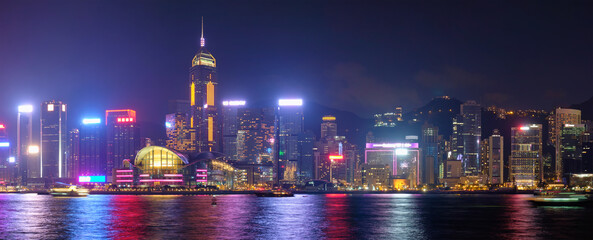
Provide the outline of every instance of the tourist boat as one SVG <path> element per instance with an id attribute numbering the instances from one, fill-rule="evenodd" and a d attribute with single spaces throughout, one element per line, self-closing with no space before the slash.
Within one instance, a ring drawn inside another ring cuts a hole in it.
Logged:
<path id="1" fill-rule="evenodd" d="M 261 197 L 294 197 L 294 194 L 291 192 L 281 189 L 276 189 L 278 190 L 265 191 L 255 192 L 256 196 Z"/>
<path id="2" fill-rule="evenodd" d="M 549 191 L 551 192 L 538 192 L 534 194 L 536 196 L 526 199 L 536 206 L 584 206 L 593 204 L 593 198 L 585 194 L 579 194 L 572 192 L 555 192 Z"/>
<path id="3" fill-rule="evenodd" d="M 72 186 L 64 187 L 58 187 L 50 189 L 50 194 L 55 197 L 84 197 L 88 196 L 89 192 L 89 190 L 85 188 L 76 186 L 74 185 L 70 185 Z"/>

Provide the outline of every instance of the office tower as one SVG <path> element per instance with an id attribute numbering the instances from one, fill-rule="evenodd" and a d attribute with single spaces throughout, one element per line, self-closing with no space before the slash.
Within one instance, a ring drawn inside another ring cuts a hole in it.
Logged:
<path id="1" fill-rule="evenodd" d="M 556 108 L 554 114 L 553 121 L 550 121 L 549 131 L 550 135 L 549 136 L 551 144 L 555 147 L 555 159 L 556 179 L 559 180 L 563 177 L 563 172 L 562 147 L 561 136 L 563 127 L 567 124 L 581 124 L 581 111 L 576 109 L 572 109 Z"/>
<path id="2" fill-rule="evenodd" d="M 321 132 L 320 139 L 326 139 L 327 137 L 332 138 L 336 136 L 337 136 L 337 128 L 336 119 L 335 117 L 330 115 L 325 115 L 327 116 L 322 117 Z"/>
<path id="3" fill-rule="evenodd" d="M 278 142 L 277 161 L 276 165 L 277 173 L 277 181 L 289 182 L 293 182 L 297 179 L 299 154 L 298 149 L 298 138 L 301 133 L 303 133 L 304 125 L 303 109 L 302 104 L 303 104 L 302 99 L 280 99 L 279 102 L 276 114 L 277 123 L 276 134 L 276 138 Z"/>
<path id="4" fill-rule="evenodd" d="M 107 150 L 105 134 L 105 125 L 101 123 L 101 118 L 84 118 L 80 129 L 79 142 L 79 163 L 78 174 L 84 176 L 105 176 L 111 169 L 107 170 L 106 151 Z"/>
<path id="5" fill-rule="evenodd" d="M 195 142 L 192 140 L 190 135 L 191 133 L 188 120 L 189 118 L 187 113 L 179 112 L 167 114 L 165 123 L 167 136 L 166 143 L 167 148 L 175 150 L 185 154 L 192 153 L 196 151 L 195 146 Z"/>
<path id="6" fill-rule="evenodd" d="M 10 183 L 12 179 L 13 172 L 13 168 L 12 168 L 15 163 L 14 158 L 10 158 L 10 143 L 6 131 L 6 125 L 0 122 L 0 184 L 4 185 Z"/>
<path id="7" fill-rule="evenodd" d="M 233 101 L 223 101 L 222 116 L 222 120 L 223 124 L 222 128 L 223 134 L 223 139 L 222 146 L 223 152 L 228 160 L 236 161 L 238 160 L 237 149 L 237 135 L 239 122 L 238 119 L 238 109 L 245 107 L 245 101 L 241 100 L 235 100 Z"/>
<path id="8" fill-rule="evenodd" d="M 566 124 L 562 129 L 560 136 L 560 147 L 562 163 L 562 168 L 563 178 L 570 179 L 570 174 L 580 173 L 584 173 L 583 164 L 583 144 L 585 128 L 585 124 Z"/>
<path id="9" fill-rule="evenodd" d="M 421 144 L 420 148 L 422 149 L 422 155 L 420 167 L 421 167 L 420 173 L 421 179 L 422 184 L 435 184 L 438 177 L 439 154 L 438 150 L 438 139 L 439 141 L 438 132 L 439 128 L 431 124 L 425 123 L 422 127 L 422 132 L 420 144 Z"/>
<path id="10" fill-rule="evenodd" d="M 41 105 L 41 156 L 40 160 L 41 166 L 41 178 L 67 178 L 71 177 L 68 172 L 69 166 L 67 166 L 66 156 L 67 148 L 67 129 L 66 125 L 67 119 L 67 111 L 66 104 L 60 101 L 45 101 Z"/>
<path id="11" fill-rule="evenodd" d="M 463 141 L 463 125 L 462 116 L 458 115 L 452 119 L 452 124 L 453 128 L 451 136 L 451 154 L 450 158 L 458 160 L 462 160 L 464 154 Z"/>
<path id="12" fill-rule="evenodd" d="M 488 137 L 488 144 L 489 148 L 488 153 L 488 168 L 489 184 L 503 184 L 504 180 L 504 167 L 503 163 L 504 149 L 504 138 L 499 133 L 498 129 L 494 129 L 492 136 Z"/>
<path id="13" fill-rule="evenodd" d="M 192 137 L 196 142 L 196 150 L 199 152 L 212 151 L 221 152 L 220 148 L 222 137 L 220 115 L 218 85 L 216 66 L 216 60 L 205 47 L 205 40 L 203 34 L 203 21 L 202 23 L 202 33 L 199 51 L 195 55 L 192 61 L 192 65 L 190 69 L 190 76 L 189 80 L 190 88 L 190 125 L 192 129 Z"/>
<path id="14" fill-rule="evenodd" d="M 68 160 L 71 164 L 70 165 L 70 172 L 71 172 L 73 176 L 79 176 L 80 158 L 80 130 L 78 129 L 73 129 L 68 132 L 68 149 L 67 156 Z M 103 159 L 104 162 L 107 159 Z M 105 145 L 104 148 L 106 147 Z"/>
<path id="15" fill-rule="evenodd" d="M 518 187 L 525 188 L 532 188 L 536 186 L 539 181 L 543 180 L 542 141 L 542 124 L 532 124 L 519 127 L 513 127 L 511 130 L 511 138 L 510 175 L 511 179 Z"/>
<path id="16" fill-rule="evenodd" d="M 32 144 L 33 137 L 32 136 L 32 119 L 33 105 L 22 105 L 18 107 L 17 131 L 16 162 L 18 166 L 18 173 L 16 177 L 22 185 L 26 185 L 27 178 L 40 178 L 40 163 L 37 155 L 29 157 L 28 154 L 28 149 Z"/>
<path id="17" fill-rule="evenodd" d="M 273 108 L 241 108 L 237 110 L 237 126 L 238 130 L 236 143 L 237 159 L 240 163 L 247 164 L 262 164 L 266 165 L 273 164 L 274 152 L 275 117 Z"/>
<path id="18" fill-rule="evenodd" d="M 479 142 L 481 138 L 481 106 L 474 101 L 468 101 L 461 105 L 461 114 L 463 121 L 462 133 L 463 143 L 463 157 L 464 175 L 477 175 L 479 172 Z"/>
<path id="19" fill-rule="evenodd" d="M 136 153 L 140 149 L 141 143 L 139 127 L 137 124 L 136 111 L 128 109 L 124 109 L 122 110 L 106 110 L 106 118 L 105 122 L 106 126 L 107 160 L 106 166 L 107 174 L 110 175 L 113 168 L 122 168 L 123 164 L 122 161 L 126 159 L 133 161 Z"/>
<path id="20" fill-rule="evenodd" d="M 315 167 L 313 150 L 315 141 L 315 135 L 310 131 L 306 131 L 299 135 L 298 142 L 298 150 L 299 154 L 298 165 L 297 167 L 299 171 L 299 175 L 300 179 L 299 180 L 304 182 L 309 180 L 314 179 L 314 173 Z"/>
<path id="21" fill-rule="evenodd" d="M 480 141 L 480 151 L 479 155 L 480 169 L 480 174 L 484 175 L 488 175 L 489 173 L 489 160 L 490 152 L 489 154 L 490 148 L 490 143 L 489 138 L 485 138 Z"/>

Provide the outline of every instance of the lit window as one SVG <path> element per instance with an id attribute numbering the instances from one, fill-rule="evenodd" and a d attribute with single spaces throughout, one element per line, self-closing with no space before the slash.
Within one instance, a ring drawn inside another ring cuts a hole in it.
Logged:
<path id="1" fill-rule="evenodd" d="M 51 111 L 49 112 L 54 111 L 54 105 L 52 104 L 48 104 L 47 107 L 47 111 Z"/>

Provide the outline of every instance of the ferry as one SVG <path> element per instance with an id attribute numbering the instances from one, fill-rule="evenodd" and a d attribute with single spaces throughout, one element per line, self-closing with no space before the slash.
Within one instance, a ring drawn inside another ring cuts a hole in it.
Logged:
<path id="1" fill-rule="evenodd" d="M 66 187 L 58 187 L 50 189 L 49 193 L 53 196 L 56 197 L 84 197 L 88 196 L 89 192 L 89 190 L 83 187 L 80 187 L 73 185 Z"/>
<path id="2" fill-rule="evenodd" d="M 584 194 L 579 194 L 572 192 L 561 192 L 549 191 L 547 192 L 544 191 L 540 192 L 536 192 L 533 197 L 527 199 L 528 201 L 537 206 L 588 206 L 593 205 L 593 199 L 591 196 Z"/>
<path id="3" fill-rule="evenodd" d="M 291 192 L 282 189 L 276 189 L 278 190 L 264 191 L 257 192 L 255 193 L 257 197 L 294 197 L 294 194 Z"/>

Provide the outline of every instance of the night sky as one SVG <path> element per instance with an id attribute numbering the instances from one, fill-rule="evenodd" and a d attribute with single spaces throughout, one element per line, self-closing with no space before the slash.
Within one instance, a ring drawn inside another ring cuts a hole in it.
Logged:
<path id="1" fill-rule="evenodd" d="M 509 108 L 550 108 L 581 102 L 593 96 L 593 2 L 549 1 L 446 1 L 410 1 L 340 2 L 295 1 L 290 3 L 267 1 L 258 2 L 178 1 L 14 1 L 0 0 L 0 103 L 0 121 L 15 125 L 17 104 L 31 103 L 38 109 L 41 100 L 60 99 L 69 104 L 69 123 L 78 123 L 83 116 L 103 117 L 107 108 L 134 108 L 143 120 L 162 124 L 169 99 L 186 99 L 188 95 L 188 72 L 191 60 L 199 46 L 200 18 L 204 15 L 206 46 L 217 60 L 221 95 L 227 99 L 245 99 L 249 102 L 272 101 L 280 97 L 302 97 L 329 107 L 350 111 L 368 119 L 375 112 L 386 112 L 398 104 L 409 110 L 422 106 L 435 96 L 448 95 L 464 100 L 474 99 L 486 106 L 494 104 Z"/>

